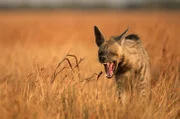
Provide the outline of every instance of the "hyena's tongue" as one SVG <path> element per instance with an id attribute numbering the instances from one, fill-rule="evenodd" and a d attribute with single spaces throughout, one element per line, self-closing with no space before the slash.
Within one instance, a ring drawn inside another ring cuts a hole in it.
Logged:
<path id="1" fill-rule="evenodd" d="M 113 67 L 114 63 L 107 63 L 105 69 L 106 67 L 106 73 L 107 77 L 112 77 L 113 73 Z"/>

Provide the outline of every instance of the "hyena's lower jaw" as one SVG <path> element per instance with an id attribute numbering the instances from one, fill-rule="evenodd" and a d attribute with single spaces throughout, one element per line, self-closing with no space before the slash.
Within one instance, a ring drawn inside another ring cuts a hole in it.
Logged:
<path id="1" fill-rule="evenodd" d="M 114 75 L 115 74 L 109 75 L 106 74 L 106 77 L 109 79 L 111 79 Z"/>

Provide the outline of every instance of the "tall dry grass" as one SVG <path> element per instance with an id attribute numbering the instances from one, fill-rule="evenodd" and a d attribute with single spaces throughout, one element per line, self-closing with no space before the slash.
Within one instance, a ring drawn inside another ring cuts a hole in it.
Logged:
<path id="1" fill-rule="evenodd" d="M 1 39 L 0 52 L 1 56 L 0 61 L 0 118 L 5 119 L 13 118 L 14 119 L 42 119 L 53 119 L 51 118 L 64 119 L 78 118 L 85 119 L 106 118 L 117 119 L 121 118 L 136 119 L 180 119 L 180 63 L 178 34 L 180 25 L 178 21 L 179 16 L 170 14 L 159 13 L 150 14 L 146 19 L 144 13 L 127 13 L 129 14 L 118 13 L 109 13 L 82 13 L 72 13 L 71 17 L 65 13 L 59 18 L 57 13 L 49 20 L 46 15 L 40 17 L 32 14 L 14 15 L 14 13 L 8 16 L 1 15 L 1 31 L 0 35 Z M 139 34 L 142 38 L 143 43 L 148 51 L 151 59 L 152 79 L 152 97 L 149 104 L 144 106 L 140 105 L 135 99 L 125 108 L 122 108 L 117 97 L 116 90 L 116 85 L 113 79 L 107 80 L 103 74 L 97 79 L 99 72 L 104 70 L 102 66 L 98 63 L 97 56 L 97 48 L 94 42 L 93 35 L 93 24 L 97 23 L 107 36 L 120 32 L 122 26 L 124 28 L 131 23 L 132 31 Z M 76 55 L 79 64 L 79 71 L 76 60 L 72 57 L 67 57 L 71 64 L 70 66 L 67 60 L 63 62 L 58 66 L 70 49 L 70 54 Z M 166 16 L 167 20 L 160 19 Z M 10 17 L 15 19 L 5 20 Z M 115 15 L 121 14 L 121 18 Z M 120 23 L 126 23 L 119 27 Z M 60 18 L 64 19 L 59 23 Z M 57 75 L 53 77 L 55 72 Z M 116 17 L 116 20 L 111 18 Z M 57 32 L 59 30 L 59 36 Z M 69 28 L 64 28 L 66 26 Z"/>

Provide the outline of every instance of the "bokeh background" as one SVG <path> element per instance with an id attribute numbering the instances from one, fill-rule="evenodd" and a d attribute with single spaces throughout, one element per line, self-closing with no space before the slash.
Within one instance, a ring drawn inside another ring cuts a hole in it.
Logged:
<path id="1" fill-rule="evenodd" d="M 73 118 L 82 119 L 119 119 L 123 118 L 132 119 L 180 119 L 180 42 L 179 38 L 180 28 L 180 0 L 0 0 L 0 119 L 7 119 L 69 119 Z M 151 84 L 152 97 L 149 104 L 144 106 L 138 103 L 136 97 L 127 108 L 123 108 L 118 99 L 116 91 L 116 84 L 114 79 L 107 80 L 104 73 L 104 67 L 99 63 L 97 54 L 98 48 L 95 43 L 93 25 L 97 25 L 107 40 L 111 35 L 120 35 L 127 27 L 132 26 L 128 34 L 134 33 L 139 35 L 143 44 L 149 55 L 151 64 L 152 79 Z M 68 51 L 71 56 L 67 56 Z M 67 60 L 62 62 L 65 58 Z"/>
<path id="2" fill-rule="evenodd" d="M 160 9 L 161 8 L 165 8 L 178 9 L 180 4 L 180 1 L 178 0 L 1 0 L 0 3 L 0 7 L 3 8 L 126 8 L 130 9 L 135 8 L 137 9 L 142 8 L 156 8 Z"/>

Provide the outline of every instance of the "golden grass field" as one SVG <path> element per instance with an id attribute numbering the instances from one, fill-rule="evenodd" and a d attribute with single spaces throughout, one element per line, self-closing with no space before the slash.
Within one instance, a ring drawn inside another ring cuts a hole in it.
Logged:
<path id="1" fill-rule="evenodd" d="M 20 11 L 0 11 L 0 52 L 1 56 L 0 61 L 0 119 L 86 119 L 180 119 L 180 37 L 180 11 L 147 11 L 145 12 L 139 11 L 70 11 L 28 11 L 24 12 Z M 128 33 L 134 33 L 140 36 L 143 44 L 147 50 L 151 60 L 152 84 L 152 98 L 149 104 L 143 107 L 135 100 L 124 109 L 119 103 L 116 91 L 116 85 L 113 79 L 109 80 L 105 78 L 104 73 L 97 79 L 97 75 L 100 71 L 104 71 L 103 66 L 98 62 L 97 51 L 98 49 L 95 43 L 93 25 L 97 25 L 107 39 L 109 36 L 121 34 L 128 26 L 132 26 Z M 62 62 L 55 72 L 56 67 L 64 58 L 68 52 L 78 58 L 77 62 L 81 61 L 78 68 L 74 57 L 67 56 L 72 66 L 72 70 L 66 60 Z M 57 75 L 54 77 L 54 72 Z"/>

